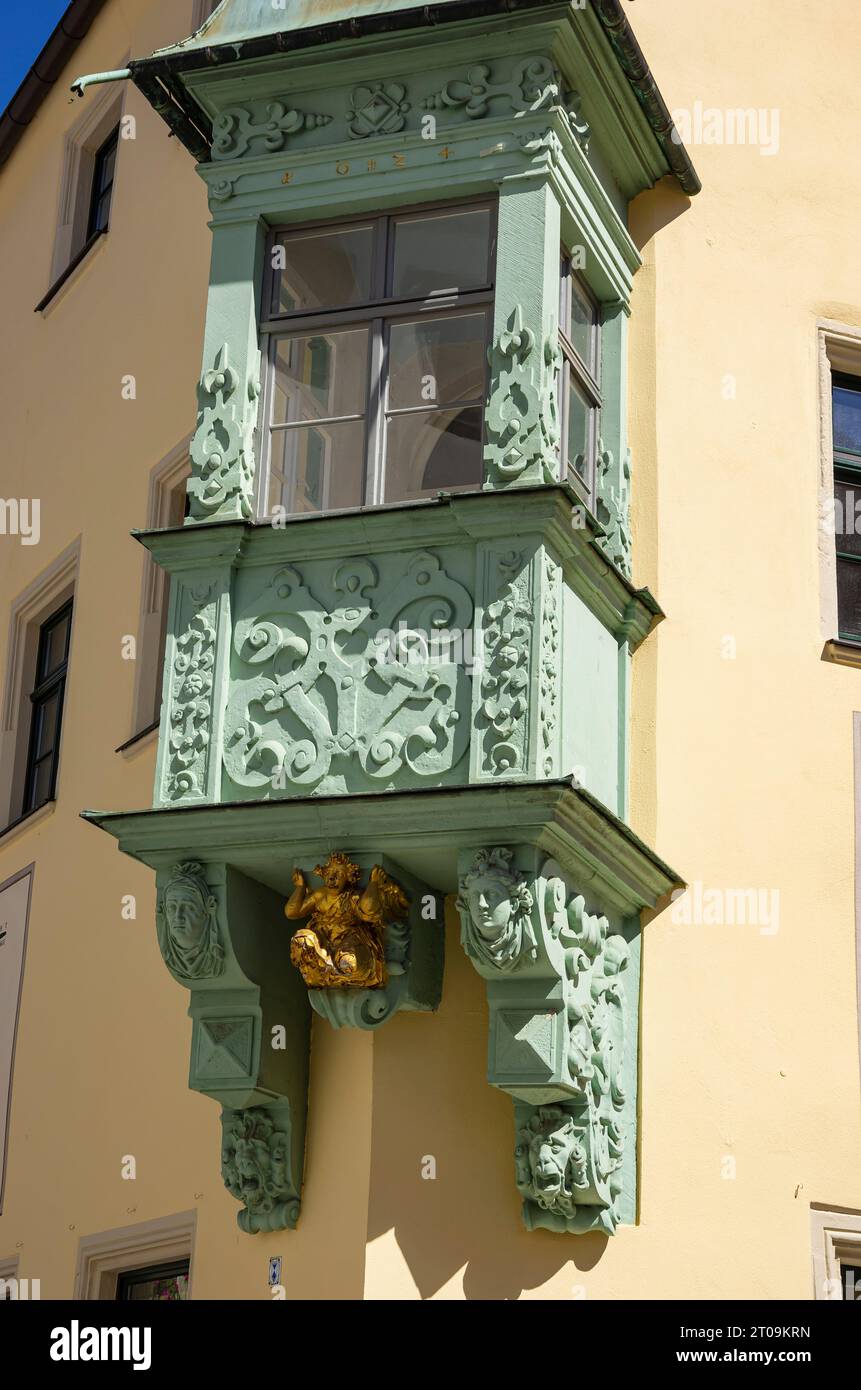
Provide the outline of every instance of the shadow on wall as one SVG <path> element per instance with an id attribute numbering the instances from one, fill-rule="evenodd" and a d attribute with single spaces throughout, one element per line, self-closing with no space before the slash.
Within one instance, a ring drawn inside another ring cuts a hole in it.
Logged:
<path id="1" fill-rule="evenodd" d="M 463 1290 L 468 1299 L 508 1300 L 544 1285 L 568 1265 L 571 1279 L 555 1292 L 559 1298 L 576 1297 L 578 1273 L 595 1267 L 609 1242 L 603 1234 L 569 1237 L 524 1229 L 514 1177 L 514 1106 L 511 1098 L 489 1086 L 486 1079 L 488 1018 L 484 984 L 464 956 L 453 900 L 446 901 L 446 963 L 442 1005 L 437 1015 L 401 1014 L 375 1035 L 372 1151 L 368 1243 L 391 1231 L 423 1299 L 433 1296 L 463 1269 Z M 403 1288 L 374 1288 L 371 1272 L 366 1297 L 405 1296 Z M 435 1168 L 435 1178 L 421 1175 Z"/>

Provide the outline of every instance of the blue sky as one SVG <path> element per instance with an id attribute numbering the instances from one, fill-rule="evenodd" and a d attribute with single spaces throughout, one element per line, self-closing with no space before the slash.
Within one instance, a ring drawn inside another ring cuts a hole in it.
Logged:
<path id="1" fill-rule="evenodd" d="M 68 0 L 2 0 L 2 43 L 0 47 L 0 110 L 5 108 L 68 6 Z"/>

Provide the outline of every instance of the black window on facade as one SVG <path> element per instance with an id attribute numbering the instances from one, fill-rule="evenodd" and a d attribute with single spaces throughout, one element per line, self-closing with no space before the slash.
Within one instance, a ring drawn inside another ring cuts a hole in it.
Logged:
<path id="1" fill-rule="evenodd" d="M 55 795 L 63 708 L 68 662 L 72 614 L 72 604 L 68 603 L 42 625 L 39 632 L 35 684 L 30 696 L 32 706 L 23 809 L 25 815 L 53 799 Z"/>
<path id="2" fill-rule="evenodd" d="M 108 228 L 119 136 L 119 125 L 111 133 L 97 151 L 94 160 L 92 189 L 87 231 L 87 240 Z"/>
<path id="3" fill-rule="evenodd" d="M 493 291 L 495 216 L 491 206 L 474 204 L 357 220 L 350 223 L 274 233 L 268 287 L 269 318 L 262 324 L 268 357 L 266 408 L 269 425 L 269 468 L 261 509 L 270 514 L 280 507 L 288 514 L 329 511 L 432 497 L 439 492 L 481 487 L 483 477 L 482 434 Z"/>
<path id="4" fill-rule="evenodd" d="M 837 575 L 839 638 L 861 643 L 861 378 L 834 374 L 832 380 L 832 397 L 835 507 L 834 519 Z"/>
<path id="5" fill-rule="evenodd" d="M 187 1299 L 189 1266 L 191 1262 L 187 1259 L 127 1272 L 118 1275 L 116 1301 L 181 1301 Z"/>
<path id="6" fill-rule="evenodd" d="M 559 317 L 562 360 L 560 380 L 560 422 L 562 461 L 562 479 L 569 481 L 590 503 L 594 493 L 594 477 L 598 443 L 601 401 L 600 386 L 600 333 L 598 308 L 581 278 L 572 267 L 570 257 L 562 253 L 560 311 Z"/>

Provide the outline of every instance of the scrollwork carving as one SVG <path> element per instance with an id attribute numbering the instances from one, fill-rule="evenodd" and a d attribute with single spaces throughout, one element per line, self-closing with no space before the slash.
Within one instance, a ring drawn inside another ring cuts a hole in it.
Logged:
<path id="1" fill-rule="evenodd" d="M 491 103 L 498 99 L 508 104 L 508 110 L 519 113 L 538 110 L 552 105 L 560 99 L 560 81 L 558 73 L 548 58 L 533 57 L 522 60 L 514 67 L 509 80 L 492 80 L 492 70 L 489 63 L 478 63 L 468 70 L 466 78 L 449 81 L 440 91 L 426 98 L 423 103 L 426 110 L 462 109 L 467 118 L 476 119 L 486 116 L 491 109 Z"/>
<path id="2" fill-rule="evenodd" d="M 195 590 L 188 590 L 192 605 L 191 615 L 175 640 L 170 679 L 168 753 L 164 789 L 165 796 L 171 800 L 205 795 L 207 757 L 210 738 L 217 613 L 217 600 L 212 597 L 212 586 L 204 584 Z"/>
<path id="3" fill-rule="evenodd" d="M 214 367 L 203 373 L 198 389 L 199 412 L 197 429 L 190 448 L 192 472 L 188 485 L 191 520 L 210 520 L 218 518 L 251 518 L 254 466 L 253 441 L 256 422 L 256 403 L 260 392 L 259 371 L 259 353 L 243 392 L 238 372 L 230 365 L 228 345 L 224 344 L 218 353 Z"/>
<path id="4" fill-rule="evenodd" d="M 510 315 L 507 326 L 489 352 L 490 386 L 486 416 L 487 441 L 485 451 L 490 483 L 557 481 L 559 474 L 559 433 L 556 397 L 556 379 L 559 355 L 555 324 L 539 348 L 534 331 L 523 323 L 523 309 L 518 304 Z"/>
<path id="5" fill-rule="evenodd" d="M 526 762 L 530 654 L 533 622 L 533 607 L 530 595 L 530 562 L 521 552 L 511 551 L 496 556 L 498 597 L 485 606 L 482 630 L 484 661 L 480 687 L 481 701 L 480 712 L 486 722 L 483 745 L 483 770 L 492 775 L 509 775 L 523 770 Z"/>
<path id="6" fill-rule="evenodd" d="M 597 516 L 607 532 L 598 542 L 609 558 L 630 578 L 632 571 L 632 548 L 629 511 L 630 501 L 631 457 L 629 449 L 620 467 L 616 467 L 613 453 L 600 440 L 597 467 Z"/>
<path id="7" fill-rule="evenodd" d="M 339 759 L 341 769 L 354 761 L 368 778 L 387 781 L 406 771 L 418 777 L 434 777 L 454 766 L 464 754 L 469 736 L 467 676 L 447 655 L 444 636 L 451 630 L 463 632 L 472 620 L 472 601 L 466 590 L 446 574 L 437 555 L 421 551 L 408 558 L 399 582 L 381 593 L 377 567 L 362 557 L 338 564 L 330 581 L 333 599 L 323 605 L 295 567 L 284 567 L 237 620 L 233 635 L 241 676 L 230 699 L 225 735 L 224 766 L 239 787 L 318 787 Z M 439 635 L 441 644 L 431 657 L 421 653 L 429 635 Z"/>
<path id="8" fill-rule="evenodd" d="M 332 121 L 332 116 L 313 113 L 306 113 L 289 107 L 279 100 L 266 104 L 265 115 L 256 120 L 254 111 L 248 107 L 237 106 L 226 109 L 217 116 L 213 124 L 212 159 L 216 161 L 232 159 L 245 155 L 252 146 L 259 143 L 264 153 L 274 153 L 284 149 L 290 136 L 328 125 Z"/>
<path id="9" fill-rule="evenodd" d="M 350 94 L 350 116 L 348 122 L 348 132 L 354 138 L 360 139 L 375 135 L 395 133 L 403 129 L 411 104 L 406 99 L 406 89 L 403 84 L 395 82 L 374 82 L 355 87 Z"/>

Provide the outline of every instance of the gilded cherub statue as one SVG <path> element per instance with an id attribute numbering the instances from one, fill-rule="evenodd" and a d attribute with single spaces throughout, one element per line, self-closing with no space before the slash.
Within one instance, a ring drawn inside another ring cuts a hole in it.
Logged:
<path id="1" fill-rule="evenodd" d="M 286 918 L 295 920 L 310 916 L 311 923 L 298 929 L 291 939 L 290 956 L 309 988 L 380 988 L 388 982 L 382 936 L 386 925 L 404 916 L 409 907 L 409 899 L 401 887 L 377 864 L 371 869 L 368 886 L 363 890 L 359 889 L 360 868 L 342 853 L 333 851 L 323 866 L 317 866 L 313 872 L 322 879 L 323 887 L 309 891 L 304 873 L 297 868 L 293 874 L 294 891 L 285 907 Z"/>

